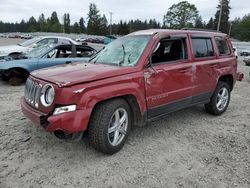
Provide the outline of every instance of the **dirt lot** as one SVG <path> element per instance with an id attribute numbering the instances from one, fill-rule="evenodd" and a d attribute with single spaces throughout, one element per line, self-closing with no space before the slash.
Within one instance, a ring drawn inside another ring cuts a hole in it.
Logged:
<path id="1" fill-rule="evenodd" d="M 241 58 L 239 64 L 239 70 L 244 71 L 246 78 L 242 83 L 238 82 L 232 94 L 231 103 L 226 113 L 219 117 L 215 117 L 205 113 L 202 106 L 187 109 L 172 114 L 141 128 L 137 127 L 132 130 L 128 142 L 120 152 L 112 156 L 103 155 L 90 147 L 86 140 L 79 143 L 72 143 L 59 140 L 51 134 L 44 132 L 42 128 L 35 126 L 23 116 L 20 110 L 20 98 L 23 94 L 24 86 L 16 87 L 11 87 L 7 83 L 0 81 L 0 187 L 68 187 L 250 187 L 250 79 L 248 75 L 250 67 L 245 67 Z"/>

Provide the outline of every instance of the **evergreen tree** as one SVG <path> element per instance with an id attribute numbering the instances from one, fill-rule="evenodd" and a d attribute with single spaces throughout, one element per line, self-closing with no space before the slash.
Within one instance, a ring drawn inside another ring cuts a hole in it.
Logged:
<path id="1" fill-rule="evenodd" d="M 206 26 L 206 30 L 207 29 L 213 30 L 214 28 L 214 19 L 211 17 L 209 21 Z"/>
<path id="2" fill-rule="evenodd" d="M 105 15 L 103 15 L 100 20 L 100 33 L 98 34 L 103 35 L 107 35 L 108 33 L 108 22 Z"/>
<path id="3" fill-rule="evenodd" d="M 48 25 L 49 25 L 48 27 L 48 31 L 51 32 L 60 32 L 62 31 L 60 22 L 59 21 L 58 17 L 56 12 L 54 12 L 56 11 L 52 12 L 51 18 L 48 18 Z"/>
<path id="4" fill-rule="evenodd" d="M 202 22 L 202 17 L 200 15 L 196 18 L 195 23 L 195 28 L 199 28 L 203 29 L 204 27 L 203 20 Z"/>
<path id="5" fill-rule="evenodd" d="M 26 32 L 27 30 L 27 26 L 26 22 L 22 19 L 19 25 L 20 25 L 19 28 L 20 30 L 18 31 L 22 32 Z"/>
<path id="6" fill-rule="evenodd" d="M 33 16 L 31 17 L 30 17 L 29 21 L 27 23 L 28 31 L 31 32 L 35 32 L 37 29 L 37 24 L 36 20 Z"/>
<path id="7" fill-rule="evenodd" d="M 66 14 L 65 12 L 64 17 L 64 32 L 66 33 L 70 33 L 70 17 L 69 13 Z"/>
<path id="8" fill-rule="evenodd" d="M 75 22 L 72 28 L 72 33 L 78 33 L 79 35 L 80 31 L 80 27 L 78 23 L 76 22 Z"/>
<path id="9" fill-rule="evenodd" d="M 83 18 L 84 17 L 81 17 L 79 22 L 80 30 L 81 33 L 85 33 L 86 32 L 85 21 Z"/>
<path id="10" fill-rule="evenodd" d="M 44 32 L 48 31 L 47 30 L 46 20 L 44 14 L 43 13 L 39 16 L 38 21 L 38 31 Z"/>
<path id="11" fill-rule="evenodd" d="M 88 19 L 87 28 L 87 34 L 98 35 L 103 32 L 99 29 L 101 29 L 101 25 L 102 19 L 99 13 L 99 10 L 98 10 L 96 5 L 93 3 L 91 3 L 89 7 Z"/>
<path id="12" fill-rule="evenodd" d="M 237 18 L 232 22 L 232 27 L 231 36 L 234 38 L 238 39 L 242 41 L 250 41 L 250 14 L 246 15 L 242 18 L 243 19 Z"/>
<path id="13" fill-rule="evenodd" d="M 219 18 L 221 6 L 222 6 L 222 10 L 220 26 L 219 30 L 223 32 L 224 33 L 228 33 L 229 29 L 229 16 L 231 7 L 229 5 L 229 0 L 220 0 L 221 4 L 220 2 L 218 6 L 217 7 L 217 11 L 215 15 L 214 24 L 214 28 L 216 31 L 218 24 Z"/>

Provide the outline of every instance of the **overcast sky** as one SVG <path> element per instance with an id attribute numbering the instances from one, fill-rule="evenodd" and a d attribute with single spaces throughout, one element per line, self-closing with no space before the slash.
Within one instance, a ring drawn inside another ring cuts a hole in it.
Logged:
<path id="1" fill-rule="evenodd" d="M 143 20 L 148 19 L 154 19 L 154 18 L 158 21 L 162 22 L 163 16 L 167 11 L 169 7 L 173 4 L 181 1 L 175 0 L 0 0 L 0 20 L 7 22 L 12 22 L 21 21 L 21 19 L 28 20 L 32 15 L 37 19 L 41 13 L 44 13 L 46 17 L 50 16 L 53 10 L 57 12 L 60 20 L 61 21 L 64 13 L 69 13 L 71 18 L 71 22 L 79 21 L 80 17 L 84 17 L 86 21 L 88 10 L 89 4 L 92 2 L 96 4 L 101 14 L 105 14 L 109 21 L 109 12 L 113 12 L 113 22 L 117 22 L 122 19 L 123 20 L 135 19 L 138 18 Z M 216 11 L 216 7 L 219 1 L 220 0 L 188 0 L 189 3 L 195 4 L 204 21 L 208 21 L 210 17 L 214 15 Z M 250 5 L 249 0 L 231 0 L 230 4 L 231 8 L 230 19 L 234 19 L 236 17 L 241 17 L 246 14 L 250 13 Z"/>

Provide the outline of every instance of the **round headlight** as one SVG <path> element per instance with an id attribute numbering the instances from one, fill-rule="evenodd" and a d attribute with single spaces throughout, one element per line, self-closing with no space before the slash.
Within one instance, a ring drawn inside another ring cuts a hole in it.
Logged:
<path id="1" fill-rule="evenodd" d="M 55 91 L 53 86 L 49 84 L 47 84 L 43 86 L 41 93 L 41 97 L 40 99 L 43 106 L 47 107 L 51 105 L 53 103 L 55 95 Z"/>

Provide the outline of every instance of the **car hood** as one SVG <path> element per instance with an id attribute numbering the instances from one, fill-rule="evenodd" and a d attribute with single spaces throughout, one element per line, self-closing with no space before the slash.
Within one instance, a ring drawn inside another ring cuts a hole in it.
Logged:
<path id="1" fill-rule="evenodd" d="M 59 87 L 75 85 L 75 84 L 89 82 L 99 80 L 106 78 L 122 75 L 132 73 L 136 71 L 134 67 L 126 67 L 107 65 L 102 64 L 78 63 L 71 63 L 73 64 L 63 65 L 57 66 L 38 70 L 31 73 L 31 75 L 39 79 L 40 79 L 53 83 L 57 84 Z"/>
<path id="2" fill-rule="evenodd" d="M 16 52 L 23 52 L 27 50 L 27 49 L 28 48 L 17 45 L 9 45 L 7 46 L 0 46 L 0 56 L 5 56 L 9 54 L 9 53 Z"/>

